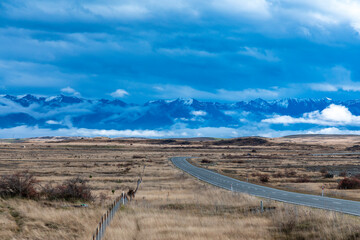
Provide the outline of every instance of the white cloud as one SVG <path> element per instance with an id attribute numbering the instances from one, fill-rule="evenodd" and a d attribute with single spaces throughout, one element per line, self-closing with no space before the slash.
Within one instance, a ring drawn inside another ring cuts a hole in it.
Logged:
<path id="1" fill-rule="evenodd" d="M 352 72 L 342 66 L 336 66 L 329 69 L 323 70 L 323 74 L 326 79 L 326 82 L 314 83 L 308 84 L 309 88 L 316 91 L 331 92 L 335 92 L 340 90 L 345 91 L 352 92 L 356 92 L 360 91 L 360 82 L 353 82 L 351 76 Z"/>
<path id="2" fill-rule="evenodd" d="M 288 17 L 296 20 L 300 23 L 304 23 L 308 25 L 323 27 L 336 25 L 343 24 L 347 24 L 354 29 L 354 31 L 360 32 L 359 26 L 360 20 L 360 2 L 357 0 L 326 0 L 328 1 L 320 0 L 284 0 L 280 1 L 277 1 L 275 5 L 278 12 L 284 14 Z"/>
<path id="3" fill-rule="evenodd" d="M 96 129 L 74 128 L 64 128 L 55 130 L 46 128 L 23 126 L 19 126 L 17 127 L 0 129 L 0 138 L 22 138 L 48 136 L 71 136 L 94 137 L 100 136 L 113 137 L 134 137 L 157 138 L 189 137 L 199 137 L 197 136 L 225 138 L 236 137 L 251 136 L 274 137 L 280 137 L 288 135 L 301 134 L 360 134 L 360 131 L 354 130 L 340 129 L 335 127 L 298 131 L 276 131 L 263 126 L 259 127 L 246 126 L 242 128 L 212 127 L 207 127 L 195 129 L 183 128 L 176 128 L 165 130 L 108 130 Z"/>
<path id="4" fill-rule="evenodd" d="M 277 57 L 275 55 L 272 51 L 268 50 L 263 50 L 258 48 L 250 47 L 244 47 L 243 50 L 237 52 L 240 54 L 250 56 L 260 60 L 264 60 L 270 62 L 276 62 L 281 60 Z"/>
<path id="5" fill-rule="evenodd" d="M 157 50 L 157 51 L 162 54 L 172 56 L 190 56 L 209 57 L 213 57 L 217 55 L 206 51 L 193 49 L 185 48 L 161 48 Z"/>
<path id="6" fill-rule="evenodd" d="M 129 95 L 129 93 L 123 89 L 117 89 L 116 91 L 110 94 L 112 97 L 117 98 L 122 98 L 128 95 Z"/>
<path id="7" fill-rule="evenodd" d="M 45 122 L 50 125 L 54 125 L 63 124 L 61 122 L 53 120 L 49 120 Z"/>
<path id="8" fill-rule="evenodd" d="M 207 112 L 199 110 L 200 111 L 192 111 L 191 114 L 195 116 L 206 116 L 207 114 Z"/>
<path id="9" fill-rule="evenodd" d="M 328 126 L 360 126 L 360 116 L 355 116 L 344 106 L 332 104 L 320 112 L 316 111 L 303 114 L 303 117 L 296 118 L 289 116 L 277 116 L 267 119 L 261 121 L 265 123 L 278 124 L 283 124 L 285 125 L 303 123 L 308 124 L 312 124 Z"/>
<path id="10" fill-rule="evenodd" d="M 333 85 L 328 83 L 311 83 L 313 84 L 309 84 L 310 89 L 317 91 L 331 92 L 335 92 L 339 90 L 338 86 Z"/>
<path id="11" fill-rule="evenodd" d="M 236 91 L 229 90 L 223 89 L 218 89 L 213 92 L 209 92 L 195 89 L 189 86 L 175 85 L 163 85 L 161 86 L 157 86 L 153 88 L 156 92 L 154 97 L 161 98 L 171 99 L 176 98 L 194 98 L 208 100 L 215 100 L 236 101 L 252 99 L 256 98 L 271 99 L 279 98 L 283 90 L 284 89 L 261 89 L 257 88 L 253 89 L 247 89 Z"/>
<path id="12" fill-rule="evenodd" d="M 78 92 L 74 89 L 68 86 L 69 87 L 63 88 L 62 87 L 61 92 L 67 94 L 69 94 L 75 96 L 80 96 L 80 93 Z"/>
<path id="13" fill-rule="evenodd" d="M 84 5 L 84 8 L 88 10 L 92 13 L 96 15 L 104 17 L 110 19 L 139 19 L 144 18 L 148 16 L 149 11 L 146 7 L 139 5 L 141 4 L 136 4 L 135 0 L 134 3 L 124 4 L 108 4 L 101 2 L 99 5 L 98 3 L 94 4 L 88 4 Z"/>
<path id="14" fill-rule="evenodd" d="M 329 83 L 315 83 L 309 84 L 310 89 L 317 91 L 330 92 L 335 92 L 340 90 L 350 92 L 359 92 L 360 90 L 360 82 L 348 82 L 344 83 L 333 84 Z"/>
<path id="15" fill-rule="evenodd" d="M 341 129 L 334 127 L 328 127 L 330 128 L 326 128 L 318 130 L 310 130 L 305 133 L 308 134 L 347 134 L 356 135 L 360 135 L 360 130 L 353 130 Z"/>
<path id="16" fill-rule="evenodd" d="M 271 13 L 270 12 L 270 8 L 271 4 L 269 4 L 269 2 L 265 0 L 250 0 L 252 1 L 246 0 L 214 0 L 210 3 L 212 3 L 212 7 L 217 11 L 224 12 L 228 14 L 237 14 L 240 18 L 240 16 L 247 15 L 247 17 L 256 18 L 266 18 L 270 17 Z"/>
<path id="17" fill-rule="evenodd" d="M 360 2 L 357 0 L 248 0 L 183 0 L 174 1 L 160 0 L 155 1 L 137 0 L 129 0 L 115 1 L 111 0 L 93 1 L 57 1 L 56 4 L 49 1 L 34 0 L 29 3 L 24 3 L 21 1 L 11 0 L 15 3 L 3 3 L 3 9 L 4 15 L 16 19 L 22 19 L 59 21 L 84 20 L 90 21 L 119 20 L 133 21 L 167 17 L 170 15 L 178 16 L 180 14 L 184 17 L 201 18 L 208 19 L 214 12 L 220 14 L 237 18 L 245 18 L 265 20 L 274 19 L 274 23 L 283 26 L 284 21 L 289 22 L 293 20 L 299 25 L 317 26 L 321 27 L 342 24 L 347 24 L 359 33 L 360 29 Z"/>
<path id="18" fill-rule="evenodd" d="M 68 128 L 56 129 L 56 130 L 44 128 L 24 126 L 19 126 L 17 127 L 0 129 L 0 138 L 22 138 L 48 136 L 73 136 L 94 137 L 98 136 L 115 137 L 134 137 L 157 138 L 187 137 L 196 137 L 200 136 L 207 137 L 215 137 L 224 138 L 244 136 L 254 136 L 254 135 L 267 137 L 271 137 L 287 135 L 295 133 L 289 131 L 279 132 L 271 130 L 267 131 L 257 130 L 247 127 L 243 129 L 220 127 L 205 127 L 196 129 L 184 128 L 176 128 L 165 130 L 110 130 L 96 129 L 74 128 Z"/>

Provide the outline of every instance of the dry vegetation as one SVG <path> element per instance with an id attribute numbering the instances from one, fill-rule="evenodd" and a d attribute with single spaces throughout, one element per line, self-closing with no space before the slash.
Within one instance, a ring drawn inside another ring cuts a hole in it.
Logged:
<path id="1" fill-rule="evenodd" d="M 136 181 L 146 165 L 142 183 L 134 201 L 119 211 L 107 231 L 106 240 L 115 239 L 357 239 L 360 235 L 359 219 L 355 217 L 302 207 L 290 206 L 264 199 L 265 213 L 259 212 L 260 198 L 228 192 L 198 181 L 172 166 L 168 159 L 172 156 L 199 156 L 195 163 L 243 179 L 248 175 L 251 181 L 260 181 L 258 176 L 269 175 L 269 182 L 263 184 L 273 184 L 281 188 L 289 184 L 323 184 L 314 179 L 325 179 L 319 168 L 312 172 L 309 167 L 315 168 L 317 159 L 321 168 L 340 161 L 326 161 L 324 157 L 309 158 L 309 152 L 326 152 L 342 150 L 350 146 L 322 146 L 314 144 L 294 143 L 245 139 L 241 140 L 216 142 L 201 138 L 196 141 L 184 140 L 113 140 L 96 138 L 53 142 L 48 140 L 0 143 L 0 176 L 24 170 L 33 174 L 37 181 L 36 187 L 38 192 L 46 186 L 61 186 L 70 180 L 79 177 L 88 181 L 94 200 L 90 201 L 51 199 L 42 197 L 32 200 L 17 197 L 0 199 L 0 233 L 2 239 L 90 239 L 100 217 L 105 211 L 112 199 L 136 185 Z M 355 165 L 357 160 L 353 157 L 339 156 L 347 164 Z M 311 182 L 301 183 L 292 182 L 306 173 Z M 335 173 L 336 177 L 327 179 L 327 184 L 336 184 L 335 180 L 340 179 Z M 272 176 L 279 172 L 278 183 Z M 81 203 L 86 203 L 89 207 L 81 207 Z M 356 190 L 345 190 L 352 192 L 356 196 Z"/>
<path id="2" fill-rule="evenodd" d="M 292 191 L 321 195 L 321 186 L 325 185 L 325 194 L 332 197 L 356 200 L 360 200 L 360 191 L 356 189 L 360 187 L 360 169 L 359 165 L 360 161 L 360 136 L 310 136 L 295 137 L 272 139 L 253 138 L 254 142 L 247 141 L 239 144 L 235 141 L 220 146 L 224 148 L 216 150 L 214 145 L 209 145 L 210 149 L 215 149 L 211 154 L 205 152 L 197 159 L 192 159 L 191 162 L 196 165 L 207 168 L 238 179 L 251 182 L 258 184 L 263 184 L 281 189 Z M 346 176 L 344 184 L 340 184 Z M 258 140 L 267 140 L 265 143 Z M 220 147 L 218 141 L 216 148 Z"/>

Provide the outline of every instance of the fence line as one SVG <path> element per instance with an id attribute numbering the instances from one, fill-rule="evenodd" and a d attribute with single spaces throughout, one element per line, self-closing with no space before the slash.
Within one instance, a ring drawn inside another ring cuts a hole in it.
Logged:
<path id="1" fill-rule="evenodd" d="M 104 237 L 107 226 L 108 226 L 115 215 L 115 214 L 121 205 L 125 205 L 127 202 L 128 201 L 124 193 L 124 191 L 120 196 L 116 198 L 107 211 L 101 218 L 101 219 L 93 235 L 92 240 L 100 240 Z"/>

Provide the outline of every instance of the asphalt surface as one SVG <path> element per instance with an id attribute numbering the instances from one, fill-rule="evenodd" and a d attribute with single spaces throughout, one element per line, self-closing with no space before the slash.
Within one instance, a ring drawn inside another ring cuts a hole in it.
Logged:
<path id="1" fill-rule="evenodd" d="M 206 169 L 193 166 L 186 159 L 190 157 L 174 157 L 170 159 L 175 166 L 193 176 L 205 182 L 231 191 L 245 193 L 256 196 L 292 204 L 300 205 L 323 209 L 335 211 L 353 215 L 360 216 L 360 202 L 356 201 L 346 200 L 324 197 L 317 195 L 304 194 L 285 191 L 241 181 L 228 177 Z M 326 189 L 325 194 L 326 196 Z"/>

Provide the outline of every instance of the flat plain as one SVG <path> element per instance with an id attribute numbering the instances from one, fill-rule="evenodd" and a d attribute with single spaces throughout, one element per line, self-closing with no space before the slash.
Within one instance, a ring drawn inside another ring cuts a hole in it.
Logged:
<path id="1" fill-rule="evenodd" d="M 192 163 L 238 179 L 294 191 L 320 194 L 322 185 L 326 185 L 326 195 L 351 199 L 360 199 L 359 190 L 340 190 L 335 186 L 343 177 L 339 176 L 342 172 L 357 175 L 359 159 L 356 153 L 360 137 L 352 136 L 294 136 L 285 138 L 270 139 L 258 138 L 247 138 L 218 140 L 210 139 L 166 139 L 162 140 L 97 138 L 89 139 L 27 139 L 19 141 L 1 141 L 0 146 L 0 174 L 5 175 L 20 171 L 29 171 L 39 180 L 38 189 L 48 184 L 58 184 L 74 177 L 80 177 L 87 180 L 95 200 L 87 203 L 89 207 L 79 207 L 82 202 L 70 202 L 62 200 L 55 200 L 11 198 L 0 199 L 0 234 L 5 239 L 90 239 L 100 218 L 114 198 L 130 188 L 134 188 L 140 175 L 143 179 L 134 201 L 120 210 L 107 230 L 105 239 L 310 239 L 356 239 L 360 237 L 359 219 L 352 216 L 336 213 L 264 200 L 265 212 L 261 213 L 259 207 L 261 199 L 244 194 L 237 194 L 217 188 L 197 180 L 174 167 L 168 159 L 173 156 L 193 156 Z M 269 175 L 268 183 L 260 181 L 261 175 Z M 325 174 L 334 175 L 330 179 Z M 305 183 L 299 180 L 307 179 Z"/>

